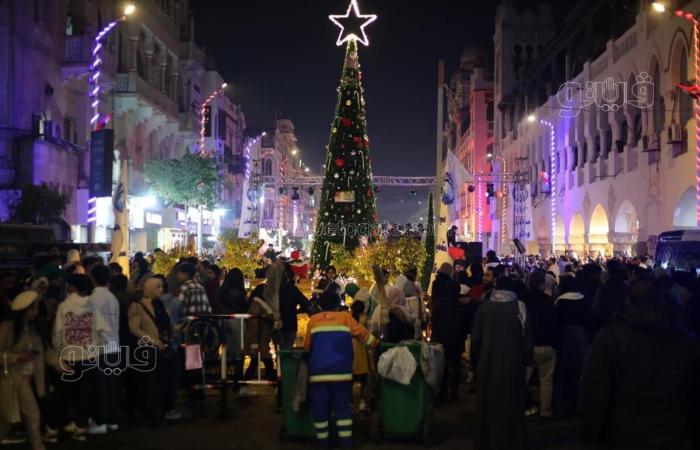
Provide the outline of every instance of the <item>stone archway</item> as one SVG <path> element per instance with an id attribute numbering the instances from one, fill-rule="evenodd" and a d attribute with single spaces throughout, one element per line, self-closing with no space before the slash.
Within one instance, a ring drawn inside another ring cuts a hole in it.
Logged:
<path id="1" fill-rule="evenodd" d="M 616 254 L 627 254 L 631 255 L 633 246 L 639 239 L 639 219 L 636 210 L 630 201 L 625 200 L 620 207 L 615 217 L 614 226 L 613 245 L 613 249 Z"/>
<path id="2" fill-rule="evenodd" d="M 585 226 L 583 218 L 578 212 L 572 218 L 569 226 L 568 243 L 570 249 L 580 255 L 584 254 L 586 249 L 585 232 Z"/>
<path id="3" fill-rule="evenodd" d="M 689 187 L 682 195 L 678 203 L 674 212 L 673 223 L 673 229 L 681 229 L 696 228 L 697 225 L 696 220 L 696 193 L 694 187 Z"/>
<path id="4" fill-rule="evenodd" d="M 599 253 L 603 256 L 612 255 L 612 245 L 609 241 L 609 231 L 610 233 L 608 216 L 602 205 L 598 204 L 594 209 L 589 224 L 588 240 L 589 246 L 589 254 L 594 257 L 597 257 Z"/>

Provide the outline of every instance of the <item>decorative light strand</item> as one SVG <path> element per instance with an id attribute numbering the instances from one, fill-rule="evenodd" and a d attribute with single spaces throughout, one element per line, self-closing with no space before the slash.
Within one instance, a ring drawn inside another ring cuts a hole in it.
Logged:
<path id="1" fill-rule="evenodd" d="M 206 153 L 205 148 L 205 134 L 206 116 L 205 114 L 207 106 L 214 100 L 214 98 L 223 92 L 227 85 L 227 83 L 223 83 L 220 88 L 212 93 L 203 103 L 200 108 L 200 129 L 199 150 L 200 156 L 205 156 Z M 210 131 L 213 131 L 212 127 L 210 123 Z"/>
<path id="2" fill-rule="evenodd" d="M 100 31 L 95 37 L 93 41 L 94 43 L 92 51 L 92 55 L 93 59 L 90 68 L 91 75 L 89 77 L 89 81 L 88 98 L 90 99 L 93 110 L 93 115 L 90 120 L 90 124 L 96 131 L 100 125 L 101 115 L 99 111 L 100 97 L 99 95 L 100 91 L 99 78 L 101 74 L 100 67 L 103 62 L 100 56 L 100 51 L 102 48 L 102 40 L 106 37 L 109 32 L 113 30 L 122 19 L 111 22 Z"/>
<path id="3" fill-rule="evenodd" d="M 556 172 L 557 174 L 555 151 L 556 151 L 554 126 L 551 122 L 544 120 L 540 120 L 540 123 L 548 127 L 549 134 L 550 168 L 550 187 L 551 195 L 550 193 L 551 207 L 551 233 L 552 255 L 556 255 L 556 245 L 555 241 L 556 225 L 556 215 L 557 183 Z"/>
<path id="4" fill-rule="evenodd" d="M 700 99 L 696 98 L 694 106 L 696 137 L 696 222 L 696 226 L 700 226 Z M 693 44 L 695 55 L 694 76 L 696 88 L 700 87 L 698 83 L 698 76 L 700 76 L 700 24 L 693 14 L 678 9 L 675 13 L 678 17 L 682 17 L 691 22 L 693 29 Z"/>
<path id="5" fill-rule="evenodd" d="M 476 225 L 477 231 L 477 242 L 482 242 L 482 215 L 483 217 L 482 208 L 482 201 L 484 196 L 482 188 L 482 180 L 477 179 L 477 205 L 476 203 L 477 215 L 476 219 L 477 223 Z"/>

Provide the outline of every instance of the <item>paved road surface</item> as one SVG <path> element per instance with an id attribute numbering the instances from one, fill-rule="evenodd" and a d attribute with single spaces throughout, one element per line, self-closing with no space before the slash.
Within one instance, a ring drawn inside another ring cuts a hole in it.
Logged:
<path id="1" fill-rule="evenodd" d="M 218 399 L 214 392 L 210 393 L 206 401 L 193 408 L 182 407 L 186 417 L 181 423 L 170 425 L 160 430 L 153 430 L 148 427 L 128 423 L 120 431 L 105 436 L 93 437 L 83 444 L 66 440 L 54 445 L 48 444 L 48 450 L 80 449 L 119 450 L 123 449 L 136 450 L 200 450 L 204 449 L 239 450 L 272 450 L 276 449 L 297 450 L 316 448 L 312 442 L 279 442 L 278 437 L 282 416 L 274 411 L 275 401 L 271 388 L 258 387 L 259 396 L 251 399 L 231 399 L 228 417 L 223 419 L 218 417 Z M 474 422 L 474 396 L 463 394 L 464 399 L 438 408 L 436 418 L 441 424 L 445 442 L 439 449 L 472 450 Z M 528 422 L 528 432 L 531 450 L 580 450 L 584 449 L 578 441 L 578 423 L 572 420 L 549 423 Z M 377 447 L 372 444 L 370 438 L 370 419 L 359 417 L 357 427 L 357 449 L 382 449 L 391 450 L 424 448 L 420 443 L 388 442 Z M 4 449 L 24 448 L 18 445 Z"/>

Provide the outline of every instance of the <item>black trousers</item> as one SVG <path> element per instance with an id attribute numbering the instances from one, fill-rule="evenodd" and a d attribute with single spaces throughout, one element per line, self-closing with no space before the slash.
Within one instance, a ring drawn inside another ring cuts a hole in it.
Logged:
<path id="1" fill-rule="evenodd" d="M 176 359 L 173 353 L 158 352 L 156 368 L 153 371 L 140 374 L 140 389 L 144 412 L 147 417 L 154 425 L 162 422 L 164 413 L 173 409 L 175 405 L 177 392 L 173 378 L 174 366 Z"/>
<path id="2" fill-rule="evenodd" d="M 452 392 L 452 396 L 456 398 L 460 378 L 461 360 L 463 345 L 458 342 L 449 342 L 447 343 L 442 343 L 445 350 L 445 369 L 443 374 L 442 383 L 441 395 L 446 398 L 449 394 L 450 389 Z"/>
<path id="3" fill-rule="evenodd" d="M 96 400 L 94 396 L 95 386 L 95 381 L 98 370 L 96 367 L 81 363 L 75 363 L 72 367 L 76 374 L 80 374 L 80 377 L 75 376 L 70 379 L 61 379 L 60 374 L 55 378 L 54 390 L 49 401 L 49 410 L 53 411 L 51 416 L 48 417 L 47 424 L 52 428 L 57 428 L 73 421 L 78 427 L 83 428 L 87 427 L 92 403 Z M 63 411 L 63 415 L 58 414 L 58 411 Z"/>
<path id="4" fill-rule="evenodd" d="M 95 398 L 91 415 L 96 424 L 114 424 L 118 422 L 121 394 L 126 365 L 121 351 L 100 355 L 99 370 L 96 371 L 94 379 Z"/>

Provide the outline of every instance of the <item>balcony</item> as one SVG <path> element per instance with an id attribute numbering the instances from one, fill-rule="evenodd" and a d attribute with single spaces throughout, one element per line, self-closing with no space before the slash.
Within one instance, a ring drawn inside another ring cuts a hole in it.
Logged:
<path id="1" fill-rule="evenodd" d="M 88 72 L 90 68 L 91 60 L 91 50 L 92 40 L 86 35 L 65 36 L 64 50 L 61 70 L 63 81 L 73 77 L 78 77 Z"/>
<path id="2" fill-rule="evenodd" d="M 131 72 L 127 73 L 118 73 L 115 89 L 116 95 L 120 97 L 133 97 L 143 100 L 162 113 L 174 120 L 178 120 L 178 109 L 176 101 L 171 99 L 157 88 L 141 78 L 136 72 Z"/>

